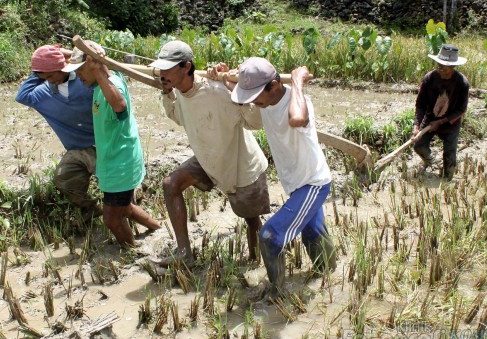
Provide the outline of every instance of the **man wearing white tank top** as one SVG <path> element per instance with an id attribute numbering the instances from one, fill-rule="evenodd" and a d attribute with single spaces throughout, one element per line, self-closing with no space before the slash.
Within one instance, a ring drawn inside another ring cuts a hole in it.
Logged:
<path id="1" fill-rule="evenodd" d="M 263 58 L 251 57 L 239 67 L 239 80 L 232 92 L 232 101 L 242 104 L 253 104 L 261 108 L 262 120 L 278 175 L 284 189 L 289 198 L 281 208 L 264 225 L 259 234 L 261 252 L 271 285 L 270 298 L 276 298 L 284 291 L 285 261 L 284 249 L 286 245 L 301 233 L 303 243 L 316 271 L 323 272 L 327 270 L 333 271 L 336 267 L 336 254 L 325 225 L 323 205 L 330 190 L 331 182 L 331 174 L 322 150 L 318 142 L 314 119 L 314 108 L 309 98 L 303 94 L 303 86 L 309 76 L 307 67 L 299 67 L 292 72 L 292 86 L 283 85 L 278 74 L 272 64 Z M 220 66 L 220 71 L 225 69 Z"/>

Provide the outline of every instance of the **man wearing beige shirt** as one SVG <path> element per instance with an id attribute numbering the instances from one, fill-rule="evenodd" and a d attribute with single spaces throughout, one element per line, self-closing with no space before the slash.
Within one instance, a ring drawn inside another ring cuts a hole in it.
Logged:
<path id="1" fill-rule="evenodd" d="M 178 248 L 175 254 L 160 261 L 161 266 L 166 266 L 175 260 L 183 260 L 187 263 L 193 261 L 187 226 L 187 212 L 182 192 L 191 185 L 208 192 L 216 185 L 225 193 L 235 214 L 245 219 L 248 226 L 247 235 L 250 260 L 256 260 L 257 240 L 257 233 L 261 226 L 260 215 L 270 212 L 268 192 L 265 173 L 268 163 L 250 130 L 262 128 L 262 123 L 259 110 L 248 106 L 241 106 L 232 102 L 227 88 L 220 82 L 202 78 L 194 74 L 193 52 L 187 44 L 181 41 L 170 41 L 162 47 L 157 60 L 149 65 L 160 70 L 161 81 L 163 85 L 163 104 L 168 117 L 185 128 L 194 156 L 183 163 L 163 180 L 164 194 L 167 210 L 176 235 Z"/>

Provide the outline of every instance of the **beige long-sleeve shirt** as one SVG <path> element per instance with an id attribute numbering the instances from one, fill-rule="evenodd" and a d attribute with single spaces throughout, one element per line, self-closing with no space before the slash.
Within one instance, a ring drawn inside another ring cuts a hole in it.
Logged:
<path id="1" fill-rule="evenodd" d="M 195 75 L 193 88 L 184 94 L 176 89 L 163 97 L 163 106 L 168 117 L 185 128 L 191 148 L 202 167 L 215 184 L 227 193 L 234 193 L 237 187 L 244 187 L 253 183 L 266 169 L 268 165 L 267 161 L 252 133 L 249 129 L 258 129 L 262 127 L 262 122 L 259 109 L 250 105 L 239 105 L 232 102 L 229 91 L 222 83 L 204 78 Z"/>

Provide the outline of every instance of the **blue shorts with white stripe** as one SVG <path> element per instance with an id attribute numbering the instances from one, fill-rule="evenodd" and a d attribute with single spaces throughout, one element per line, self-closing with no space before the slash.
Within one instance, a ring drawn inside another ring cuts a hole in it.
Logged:
<path id="1" fill-rule="evenodd" d="M 265 242 L 270 248 L 271 254 L 276 256 L 281 253 L 287 244 L 301 233 L 304 240 L 312 240 L 327 233 L 324 217 L 324 203 L 329 193 L 331 183 L 325 185 L 321 186 L 306 185 L 294 191 L 285 203 L 264 225 L 259 234 L 260 240 Z"/>

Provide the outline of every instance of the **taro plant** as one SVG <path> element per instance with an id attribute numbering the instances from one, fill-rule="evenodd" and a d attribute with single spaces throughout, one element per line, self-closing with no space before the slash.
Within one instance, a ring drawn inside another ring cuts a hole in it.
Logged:
<path id="1" fill-rule="evenodd" d="M 267 59 L 273 64 L 275 65 L 279 64 L 280 59 L 285 40 L 284 38 L 284 34 L 275 32 L 269 32 L 262 38 L 257 36 L 257 41 L 262 40 L 261 46 L 258 51 L 258 55 Z"/>
<path id="2" fill-rule="evenodd" d="M 352 29 L 349 31 L 347 40 L 348 44 L 347 61 L 345 65 L 348 70 L 352 73 L 357 69 L 363 68 L 367 63 L 365 56 L 365 52 L 371 48 L 376 41 L 378 34 L 375 30 L 367 26 L 364 30 Z"/>
<path id="3" fill-rule="evenodd" d="M 132 32 L 128 29 L 125 31 L 108 31 L 97 38 L 98 42 L 102 45 L 112 49 L 115 49 L 127 52 L 134 53 L 134 44 L 135 38 Z M 115 58 L 122 58 L 126 53 L 122 53 L 108 50 L 107 54 Z"/>
<path id="4" fill-rule="evenodd" d="M 378 60 L 375 61 L 372 65 L 372 69 L 374 76 L 375 80 L 381 79 L 382 81 L 386 81 L 387 69 L 389 68 L 389 64 L 387 60 L 387 57 L 390 51 L 392 46 L 392 42 L 391 38 L 387 36 L 385 37 L 377 36 L 375 43 L 379 56 Z"/>
<path id="5" fill-rule="evenodd" d="M 433 19 L 430 19 L 426 25 L 426 41 L 428 48 L 430 54 L 437 54 L 441 47 L 441 45 L 446 43 L 448 36 L 445 23 L 440 21 L 440 22 L 435 23 Z"/>
<path id="6" fill-rule="evenodd" d="M 313 27 L 310 27 L 303 32 L 302 39 L 302 44 L 304 49 L 306 53 L 306 60 L 310 67 L 310 73 L 316 73 L 317 68 L 318 66 L 318 62 L 316 54 L 316 49 L 319 37 L 319 33 L 317 29 Z"/>

